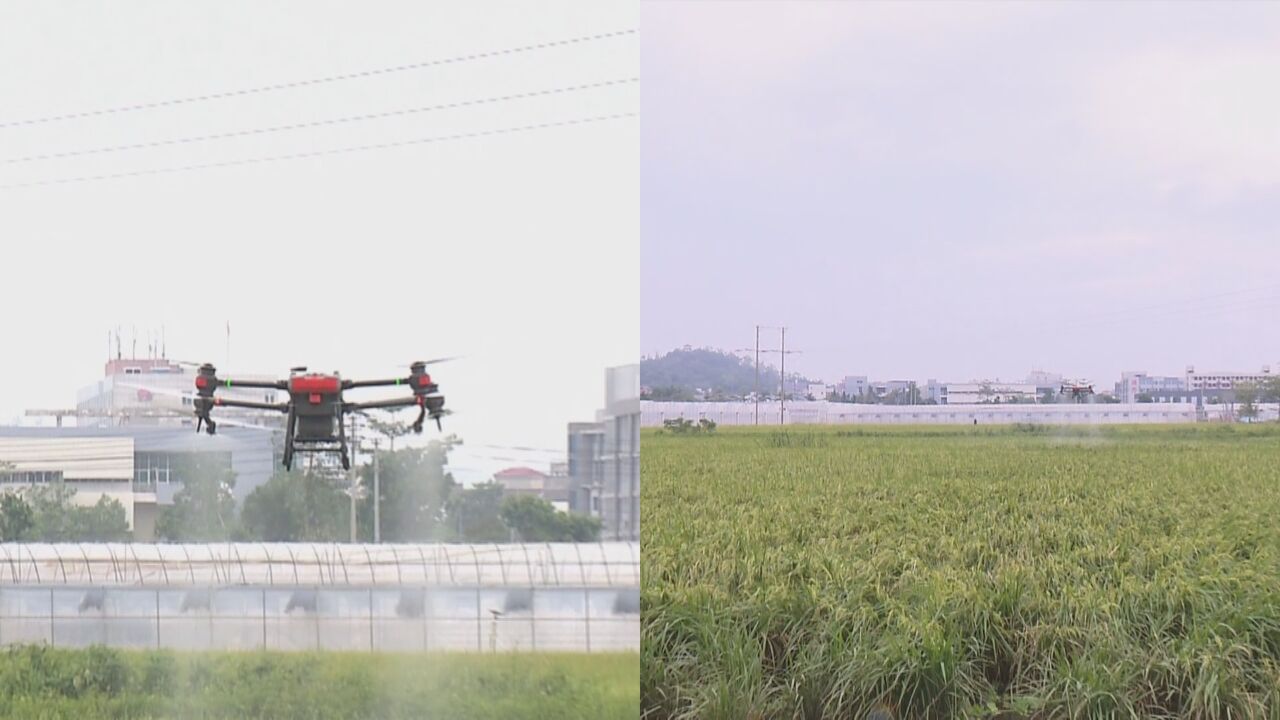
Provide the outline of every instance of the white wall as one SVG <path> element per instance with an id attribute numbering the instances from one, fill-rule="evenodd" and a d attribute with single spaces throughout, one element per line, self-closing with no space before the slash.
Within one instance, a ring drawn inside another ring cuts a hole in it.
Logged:
<path id="1" fill-rule="evenodd" d="M 1117 404 L 975 405 L 956 406 L 944 405 L 889 406 L 806 401 L 786 403 L 786 424 L 972 424 L 975 419 L 981 424 L 1038 423 L 1061 424 L 1132 423 L 1175 423 L 1196 421 L 1195 406 L 1182 404 Z M 754 403 L 673 403 L 645 401 L 641 403 L 641 419 L 643 427 L 660 427 L 664 420 L 682 417 L 691 420 L 707 418 L 721 425 L 752 425 L 755 417 Z M 779 425 L 779 403 L 759 404 L 759 425 Z M 1219 412 L 1211 407 L 1209 411 L 1211 419 Z"/>
<path id="2" fill-rule="evenodd" d="M 130 527 L 133 527 L 133 499 L 132 484 L 133 476 L 134 440 L 130 437 L 0 437 L 0 462 L 9 463 L 16 471 L 61 471 L 68 486 L 77 490 L 72 502 L 84 506 L 94 505 L 102 496 L 116 499 L 124 506 Z M 5 487 L 26 487 L 21 484 L 6 484 Z"/>

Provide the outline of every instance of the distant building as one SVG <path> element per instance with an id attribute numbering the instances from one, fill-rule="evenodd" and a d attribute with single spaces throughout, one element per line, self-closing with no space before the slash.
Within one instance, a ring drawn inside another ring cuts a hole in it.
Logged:
<path id="1" fill-rule="evenodd" d="M 194 424 L 191 395 L 194 391 L 195 370 L 162 358 L 115 358 L 105 364 L 103 379 L 78 391 L 75 412 L 56 410 L 27 411 L 29 415 L 56 415 L 58 425 L 62 425 L 64 415 L 77 417 L 77 426 L 106 427 L 119 425 L 190 426 Z M 283 428 L 284 414 L 237 408 L 218 408 L 218 416 Z M 287 393 L 272 389 L 236 388 L 219 388 L 219 397 L 269 403 L 283 402 Z M 277 377 L 258 374 L 236 376 L 240 379 L 274 381 Z"/>
<path id="2" fill-rule="evenodd" d="M 602 471 L 600 467 L 604 444 L 604 429 L 602 423 L 590 422 L 575 422 L 568 425 L 567 472 L 569 479 L 566 496 L 572 511 L 595 516 L 600 514 L 600 495 L 602 484 Z"/>
<path id="3" fill-rule="evenodd" d="M 989 403 L 1032 403 L 1037 401 L 1039 396 L 1037 386 L 1029 383 L 1011 383 L 998 381 L 978 381 L 966 383 L 947 383 L 940 388 L 939 394 L 941 398 L 938 404 L 953 405 Z"/>
<path id="4" fill-rule="evenodd" d="M 1036 386 L 1042 392 L 1046 389 L 1052 389 L 1055 393 L 1059 391 L 1065 377 L 1060 373 L 1053 373 L 1037 369 L 1033 369 L 1028 375 L 1025 381 L 1027 384 Z"/>
<path id="5" fill-rule="evenodd" d="M 570 423 L 568 428 L 567 501 L 571 510 L 596 516 L 602 520 L 601 540 L 639 540 L 639 429 L 640 425 L 639 368 L 637 364 L 606 369 L 605 407 L 597 413 L 596 423 Z"/>
<path id="6" fill-rule="evenodd" d="M 845 395 L 851 398 L 855 398 L 863 396 L 867 393 L 869 388 L 868 377 L 864 375 L 860 376 L 845 376 L 839 386 L 839 390 Z"/>
<path id="7" fill-rule="evenodd" d="M 1196 371 L 1195 366 L 1188 366 L 1185 375 L 1185 390 L 1215 390 L 1219 389 L 1228 390 L 1233 389 L 1237 384 L 1244 383 L 1262 384 L 1276 376 L 1271 373 L 1271 366 L 1263 366 L 1261 372 L 1253 373 L 1248 372 Z"/>
<path id="8" fill-rule="evenodd" d="M 597 415 L 597 420 L 603 425 L 604 437 L 603 454 L 601 458 L 601 498 L 600 516 L 603 522 L 602 540 L 639 540 L 640 500 L 639 496 L 640 438 L 639 364 L 609 368 L 606 372 L 606 406 Z"/>
<path id="9" fill-rule="evenodd" d="M 1155 390 L 1145 391 L 1129 402 L 1142 403 L 1178 403 L 1194 405 L 1230 404 L 1235 402 L 1235 391 L 1231 389 L 1202 390 Z"/>
<path id="10" fill-rule="evenodd" d="M 1230 419 L 1229 405 L 1206 403 L 1203 408 L 1187 403 L 1150 404 L 1146 403 L 1115 404 L 1100 401 L 1089 403 L 1002 403 L 935 405 L 873 405 L 817 401 L 787 403 L 787 424 L 946 424 L 977 425 L 1023 423 L 1070 424 L 1125 423 L 1175 423 Z M 677 418 L 705 418 L 723 426 L 754 424 L 754 407 L 749 403 L 643 402 L 642 421 L 646 427 L 661 427 L 664 422 Z M 778 405 L 774 404 L 760 411 L 760 425 L 779 425 Z"/>
<path id="11" fill-rule="evenodd" d="M 155 540 L 154 527 L 161 507 L 172 504 L 174 496 L 182 486 L 181 458 L 194 453 L 226 454 L 237 477 L 233 495 L 239 504 L 253 489 L 266 482 L 275 470 L 276 455 L 271 431 L 231 427 L 221 428 L 216 436 L 199 435 L 184 427 L 127 426 L 103 428 L 81 427 L 0 427 L 0 462 L 12 465 L 12 470 L 0 474 L 0 491 L 15 490 L 37 484 L 64 482 L 76 491 L 73 503 L 92 506 L 101 497 L 115 498 L 124 506 L 127 520 L 137 542 Z"/>
<path id="12" fill-rule="evenodd" d="M 493 481 L 502 486 L 505 495 L 527 495 L 541 498 L 544 492 L 546 477 L 544 473 L 528 467 L 515 467 L 502 470 L 494 474 Z"/>
<path id="13" fill-rule="evenodd" d="M 567 512 L 570 508 L 570 501 L 572 493 L 571 480 L 568 470 L 568 462 L 552 462 L 550 466 L 550 471 L 545 477 L 542 495 L 543 498 Z"/>
<path id="14" fill-rule="evenodd" d="M 1186 378 L 1174 376 L 1152 376 L 1143 371 L 1124 371 L 1116 388 L 1116 396 L 1123 402 L 1137 402 L 1147 396 L 1156 396 L 1168 397 L 1187 391 L 1187 385 Z"/>

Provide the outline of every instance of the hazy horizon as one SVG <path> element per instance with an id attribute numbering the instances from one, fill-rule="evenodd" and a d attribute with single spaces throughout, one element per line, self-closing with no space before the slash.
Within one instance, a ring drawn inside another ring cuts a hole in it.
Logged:
<path id="1" fill-rule="evenodd" d="M 645 356 L 688 345 L 736 350 L 753 346 L 755 325 L 787 325 L 788 368 L 832 382 L 846 375 L 961 381 L 977 378 L 1019 379 L 1035 368 L 1110 386 L 1125 369 L 1180 376 L 1187 368 L 1251 371 L 1280 364 L 1280 342 L 1268 322 L 1280 306 L 1274 221 L 1280 213 L 1280 99 L 1271 88 L 1280 71 L 1280 6 L 1259 4 L 888 4 L 646 3 L 643 8 L 642 70 L 645 78 L 642 169 L 641 351 Z M 762 346 L 777 348 L 777 332 L 762 335 Z"/>

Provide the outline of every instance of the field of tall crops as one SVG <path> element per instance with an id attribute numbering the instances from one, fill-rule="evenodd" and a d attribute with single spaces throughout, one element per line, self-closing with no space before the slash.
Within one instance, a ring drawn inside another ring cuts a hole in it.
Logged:
<path id="1" fill-rule="evenodd" d="M 510 720 L 635 718 L 638 714 L 637 657 L 634 653 L 499 653 L 495 654 L 461 653 L 380 654 L 369 653 L 181 652 L 106 648 L 70 649 L 35 645 L 0 648 L 0 720 L 116 719 L 121 720 L 419 720 L 426 717 L 454 720 Z"/>
<path id="2" fill-rule="evenodd" d="M 648 432 L 642 438 L 642 705 L 647 718 L 1165 717 L 1280 718 L 1280 426 L 1191 425 L 1101 428 L 837 427 L 722 429 L 706 437 Z"/>

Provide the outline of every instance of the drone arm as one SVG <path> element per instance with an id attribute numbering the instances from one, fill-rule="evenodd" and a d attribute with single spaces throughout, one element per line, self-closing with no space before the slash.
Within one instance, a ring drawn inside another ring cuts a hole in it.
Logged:
<path id="1" fill-rule="evenodd" d="M 374 401 L 353 403 L 344 403 L 344 410 L 349 412 L 372 409 L 392 409 L 396 408 L 418 406 L 420 403 L 416 396 L 410 397 L 398 398 Z"/>
<path id="2" fill-rule="evenodd" d="M 404 385 L 409 386 L 413 378 L 399 378 L 395 379 L 354 380 L 343 380 L 343 389 L 348 389 L 365 387 L 388 386 Z"/>
<path id="3" fill-rule="evenodd" d="M 411 426 L 415 432 L 421 432 L 423 423 L 428 415 L 435 420 L 439 429 L 441 417 L 444 413 L 443 408 L 444 400 L 442 396 L 435 395 L 431 396 L 415 394 L 413 397 L 392 399 L 359 403 L 345 403 L 344 411 L 358 411 L 372 409 L 390 409 L 404 407 L 418 406 L 420 410 L 418 417 Z"/>
<path id="4" fill-rule="evenodd" d="M 281 412 L 287 412 L 289 407 L 287 403 L 271 403 L 247 401 L 219 398 L 213 398 L 212 407 L 236 407 L 269 410 L 273 410 Z"/>
<path id="5" fill-rule="evenodd" d="M 288 381 L 280 381 L 238 380 L 231 378 L 217 378 L 215 389 L 220 388 L 252 388 L 288 390 Z"/>

